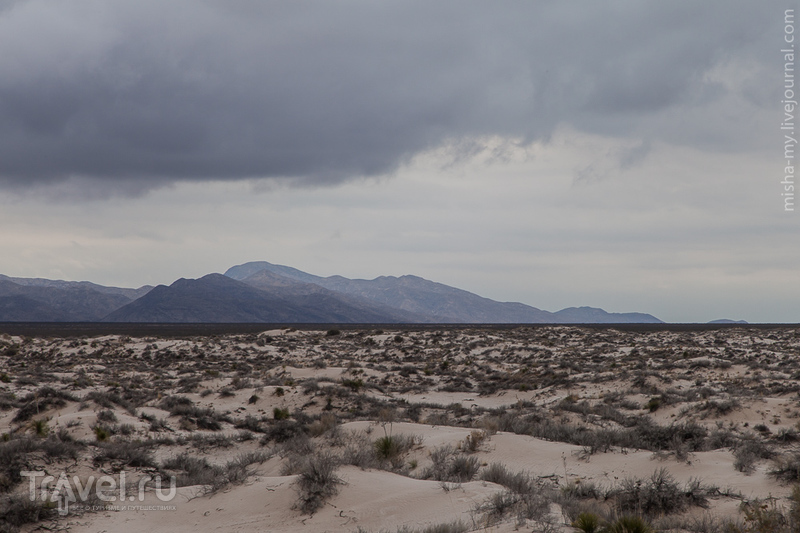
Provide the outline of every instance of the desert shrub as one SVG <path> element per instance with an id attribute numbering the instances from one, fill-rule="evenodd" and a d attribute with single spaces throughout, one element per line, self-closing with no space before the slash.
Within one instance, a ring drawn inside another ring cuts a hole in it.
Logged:
<path id="1" fill-rule="evenodd" d="M 263 463 L 271 456 L 263 452 L 253 452 L 241 454 L 224 465 L 212 465 L 204 458 L 194 457 L 185 452 L 164 462 L 162 468 L 174 471 L 181 472 L 177 477 L 176 482 L 177 486 L 204 485 L 206 493 L 211 493 L 229 485 L 243 483 L 250 474 L 248 467 L 255 463 Z"/>
<path id="2" fill-rule="evenodd" d="M 366 433 L 362 432 L 351 432 L 346 436 L 344 449 L 342 453 L 342 463 L 359 467 L 363 469 L 372 468 L 376 468 L 380 465 L 375 452 L 374 443 Z"/>
<path id="3" fill-rule="evenodd" d="M 604 533 L 654 533 L 654 529 L 643 519 L 637 516 L 623 516 L 607 526 L 604 531 Z"/>
<path id="4" fill-rule="evenodd" d="M 174 395 L 165 397 L 159 404 L 159 407 L 173 414 L 173 410 L 178 407 L 184 407 L 193 406 L 194 402 L 190 399 L 184 396 Z"/>
<path id="5" fill-rule="evenodd" d="M 52 408 L 65 406 L 67 401 L 77 401 L 76 397 L 66 391 L 53 389 L 52 387 L 42 387 L 36 391 L 27 395 L 20 400 L 21 406 L 12 420 L 14 423 L 24 422 L 43 411 Z"/>
<path id="6" fill-rule="evenodd" d="M 299 435 L 304 435 L 307 431 L 307 427 L 293 420 L 278 420 L 268 426 L 261 441 L 262 444 L 267 444 L 271 442 L 282 443 L 287 441 Z"/>
<path id="7" fill-rule="evenodd" d="M 364 387 L 364 382 L 360 377 L 355 379 L 342 379 L 341 384 L 344 387 L 346 387 L 355 392 L 357 392 Z"/>
<path id="8" fill-rule="evenodd" d="M 210 448 L 228 448 L 233 446 L 233 440 L 231 436 L 220 434 L 208 434 L 194 433 L 188 439 L 191 444 L 196 448 L 200 450 L 206 450 Z"/>
<path id="9" fill-rule="evenodd" d="M 394 435 L 389 434 L 377 439 L 374 444 L 375 455 L 380 459 L 391 460 L 411 450 L 417 441 L 416 437 L 404 434 Z"/>
<path id="10" fill-rule="evenodd" d="M 99 453 L 93 458 L 96 464 L 107 462 L 107 461 L 120 463 L 125 466 L 136 467 L 154 467 L 156 464 L 151 452 L 145 443 L 137 442 L 124 441 L 122 442 L 103 442 L 98 444 Z"/>
<path id="11" fill-rule="evenodd" d="M 238 421 L 233 425 L 238 429 L 242 429 L 247 430 L 251 432 L 261 433 L 265 432 L 265 427 L 262 425 L 260 420 L 253 416 L 248 414 L 244 419 Z"/>
<path id="12" fill-rule="evenodd" d="M 35 434 L 39 437 L 44 437 L 48 434 L 49 430 L 48 423 L 46 419 L 39 419 L 33 421 L 32 427 Z"/>
<path id="13" fill-rule="evenodd" d="M 17 495 L 3 496 L 0 500 L 0 531 L 7 532 L 19 531 L 20 526 L 37 522 L 54 514 L 53 510 L 45 507 L 43 502 L 39 501 L 31 501 L 27 493 Z"/>
<path id="14" fill-rule="evenodd" d="M 46 456 L 52 458 L 68 458 L 76 461 L 85 447 L 84 443 L 77 442 L 71 437 L 67 431 L 62 429 L 55 435 L 51 435 L 39 444 L 39 449 L 45 452 Z"/>
<path id="15" fill-rule="evenodd" d="M 488 439 L 488 432 L 479 430 L 473 430 L 462 442 L 459 446 L 461 450 L 467 453 L 474 453 L 478 451 L 483 443 Z"/>
<path id="16" fill-rule="evenodd" d="M 185 452 L 167 460 L 162 464 L 162 468 L 180 472 L 182 473 L 176 477 L 176 486 L 209 485 L 213 484 L 214 480 L 218 473 L 208 462 L 205 458 L 194 457 Z"/>
<path id="17" fill-rule="evenodd" d="M 682 511 L 691 505 L 707 507 L 707 490 L 697 480 L 691 480 L 682 490 L 665 468 L 660 468 L 653 473 L 649 479 L 645 480 L 627 479 L 623 480 L 620 487 L 612 491 L 618 509 L 623 513 L 634 513 L 650 517 L 654 517 Z"/>
<path id="18" fill-rule="evenodd" d="M 278 421 L 282 420 L 286 420 L 290 418 L 290 414 L 288 408 L 275 407 L 273 410 L 273 418 Z"/>
<path id="19" fill-rule="evenodd" d="M 759 438 L 744 438 L 734 448 L 733 454 L 734 458 L 734 468 L 738 471 L 747 474 L 752 473 L 755 469 L 756 462 L 762 459 L 768 459 L 774 457 L 774 453 L 770 447 Z"/>
<path id="20" fill-rule="evenodd" d="M 181 419 L 181 426 L 186 429 L 201 429 L 215 431 L 221 430 L 221 421 L 229 422 L 233 422 L 229 416 L 217 413 L 213 408 L 200 408 L 193 405 L 189 399 L 189 403 L 181 402 L 170 406 L 169 411 L 172 416 L 179 416 Z"/>
<path id="21" fill-rule="evenodd" d="M 651 413 L 656 411 L 660 408 L 662 401 L 661 397 L 651 397 L 643 408 L 647 409 Z"/>
<path id="22" fill-rule="evenodd" d="M 329 454 L 314 454 L 307 457 L 298 475 L 297 486 L 298 500 L 296 506 L 302 513 L 313 514 L 322 507 L 327 499 L 337 494 L 339 484 L 344 482 L 335 474 L 339 464 L 336 458 Z"/>
<path id="23" fill-rule="evenodd" d="M 777 458 L 773 466 L 769 471 L 769 474 L 784 482 L 796 482 L 800 481 L 800 452 L 795 452 L 784 456 Z"/>
<path id="24" fill-rule="evenodd" d="M 101 426 L 94 426 L 93 430 L 95 434 L 97 441 L 103 442 L 108 440 L 112 434 L 108 428 Z"/>
<path id="25" fill-rule="evenodd" d="M 99 411 L 97 415 L 97 420 L 100 422 L 114 423 L 118 420 L 114 412 L 109 409 Z"/>
<path id="26" fill-rule="evenodd" d="M 537 485 L 531 476 L 523 472 L 512 473 L 503 465 L 499 463 L 492 463 L 485 468 L 481 473 L 480 479 L 501 485 L 515 493 L 520 494 L 526 494 L 532 492 Z"/>
<path id="27" fill-rule="evenodd" d="M 113 409 L 114 405 L 121 407 L 133 415 L 135 415 L 135 406 L 126 398 L 115 392 L 101 391 L 91 391 L 84 397 L 84 401 L 90 400 L 99 406 L 108 409 Z M 156 392 L 151 390 L 148 392 L 143 392 L 136 398 L 140 404 L 150 398 Z M 133 391 L 127 391 L 125 392 L 133 397 Z"/>
<path id="28" fill-rule="evenodd" d="M 8 440 L 0 443 L 0 492 L 7 492 L 22 479 L 20 472 L 27 469 L 27 454 L 36 451 L 39 446 L 37 441 L 27 436 L 19 438 L 11 438 Z"/>
<path id="29" fill-rule="evenodd" d="M 717 417 L 724 416 L 741 407 L 741 403 L 738 399 L 732 398 L 722 400 L 708 400 L 697 409 L 708 416 Z"/>
<path id="30" fill-rule="evenodd" d="M 329 431 L 333 430 L 337 427 L 336 422 L 336 417 L 331 413 L 323 413 L 319 419 L 309 424 L 308 429 L 311 436 L 314 437 L 319 436 Z"/>
<path id="31" fill-rule="evenodd" d="M 457 453 L 451 446 L 443 446 L 434 449 L 430 454 L 432 465 L 426 469 L 422 474 L 423 479 L 433 479 L 438 481 L 462 483 L 472 480 L 480 467 L 477 458 Z"/>
<path id="32" fill-rule="evenodd" d="M 572 526 L 584 533 L 600 533 L 601 529 L 601 520 L 597 515 L 585 512 L 578 515 L 578 517 L 572 522 Z"/>
<path id="33" fill-rule="evenodd" d="M 777 503 L 775 499 L 770 498 L 769 501 L 756 500 L 743 502 L 739 507 L 744 516 L 742 525 L 736 525 L 730 524 L 725 533 L 788 533 L 797 531 L 800 524 L 794 523 L 790 523 L 789 518 L 785 517 L 784 510 Z"/>

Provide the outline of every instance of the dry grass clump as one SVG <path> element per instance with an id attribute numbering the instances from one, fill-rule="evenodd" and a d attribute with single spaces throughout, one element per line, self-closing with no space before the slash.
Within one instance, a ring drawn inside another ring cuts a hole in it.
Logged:
<path id="1" fill-rule="evenodd" d="M 241 454 L 224 465 L 212 465 L 204 457 L 194 457 L 185 452 L 165 461 L 162 465 L 162 469 L 179 472 L 176 481 L 177 486 L 186 486 L 203 485 L 205 493 L 212 493 L 230 485 L 241 484 L 251 475 L 250 466 L 256 463 L 262 464 L 272 456 L 268 453 L 258 451 Z"/>
<path id="2" fill-rule="evenodd" d="M 610 494 L 619 512 L 625 514 L 634 514 L 649 517 L 657 517 L 682 512 L 691 506 L 708 507 L 708 495 L 713 489 L 703 486 L 698 480 L 691 480 L 682 489 L 665 468 L 660 468 L 653 473 L 649 479 L 641 479 L 625 478 L 618 488 L 612 490 Z"/>
<path id="3" fill-rule="evenodd" d="M 296 506 L 303 514 L 313 514 L 319 510 L 329 498 L 337 494 L 339 485 L 344 482 L 335 474 L 339 464 L 338 459 L 329 453 L 316 453 L 306 457 L 299 470 L 296 486 L 298 497 Z"/>

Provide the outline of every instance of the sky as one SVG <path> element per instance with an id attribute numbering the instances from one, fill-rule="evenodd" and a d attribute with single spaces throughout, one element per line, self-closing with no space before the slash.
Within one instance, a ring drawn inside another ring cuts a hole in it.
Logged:
<path id="1" fill-rule="evenodd" d="M 124 287 L 167 284 L 259 260 L 292 266 L 313 274 L 361 278 L 413 274 L 502 301 L 517 301 L 551 311 L 573 306 L 597 306 L 613 312 L 648 312 L 668 322 L 704 322 L 721 318 L 800 323 L 800 215 L 785 209 L 785 133 L 785 50 L 795 23 L 786 25 L 787 2 L 722 0 L 498 1 L 302 1 L 0 0 L 0 274 L 91 282 Z"/>

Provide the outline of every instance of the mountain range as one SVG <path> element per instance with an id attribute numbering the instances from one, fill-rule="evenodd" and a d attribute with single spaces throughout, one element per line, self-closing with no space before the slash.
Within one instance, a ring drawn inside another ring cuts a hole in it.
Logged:
<path id="1" fill-rule="evenodd" d="M 340 276 L 320 277 L 286 266 L 263 262 L 251 262 L 232 267 L 223 274 L 209 274 L 197 279 L 179 279 L 170 285 L 146 286 L 135 289 L 108 287 L 87 282 L 56 281 L 38 278 L 14 278 L 0 275 L 0 322 L 125 322 L 148 323 L 564 323 L 662 323 L 656 317 L 643 313 L 609 313 L 599 308 L 573 307 L 556 312 L 550 312 L 517 302 L 499 302 L 459 289 L 411 275 L 378 277 L 372 280 L 350 279 Z"/>

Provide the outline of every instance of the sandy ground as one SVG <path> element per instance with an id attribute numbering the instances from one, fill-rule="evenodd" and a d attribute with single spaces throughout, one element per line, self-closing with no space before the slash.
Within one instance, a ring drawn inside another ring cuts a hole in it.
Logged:
<path id="1" fill-rule="evenodd" d="M 570 525 L 579 512 L 588 510 L 611 522 L 620 514 L 638 514 L 663 531 L 693 531 L 693 520 L 705 516 L 720 532 L 726 522 L 740 523 L 746 502 L 772 501 L 786 516 L 796 503 L 790 497 L 796 479 L 775 474 L 798 454 L 800 410 L 800 332 L 793 329 L 757 330 L 744 327 L 698 332 L 587 330 L 575 326 L 484 331 L 479 329 L 408 332 L 357 331 L 331 336 L 324 332 L 275 330 L 256 335 L 179 338 L 131 338 L 116 336 L 76 339 L 0 338 L 0 460 L 0 487 L 7 530 L 121 531 L 423 531 L 438 524 L 449 524 L 447 531 L 576 531 Z M 46 503 L 33 523 L 15 518 L 12 512 L 29 489 L 18 473 L 24 469 L 82 477 L 126 474 L 129 484 L 157 474 L 177 476 L 179 487 L 173 499 L 163 503 L 149 487 L 143 501 L 111 502 L 108 508 L 58 517 Z M 303 508 L 304 480 L 321 457 L 333 465 L 315 509 Z M 484 479 L 496 465 L 527 480 L 527 492 L 516 491 L 510 481 Z M 668 482 L 659 489 L 672 503 L 653 507 L 643 495 L 659 473 Z M 639 490 L 636 506 L 630 507 L 631 490 Z"/>

